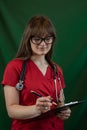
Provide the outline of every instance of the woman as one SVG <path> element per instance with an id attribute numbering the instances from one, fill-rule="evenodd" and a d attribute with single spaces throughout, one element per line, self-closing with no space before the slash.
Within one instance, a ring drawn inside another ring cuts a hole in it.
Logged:
<path id="1" fill-rule="evenodd" d="M 47 129 L 54 130 L 62 130 L 64 129 L 63 120 L 68 119 L 70 116 L 71 110 L 68 108 L 59 113 L 56 113 L 56 115 L 49 115 L 51 114 L 45 115 L 45 114 L 55 107 L 64 105 L 64 100 L 63 89 L 65 86 L 63 77 L 62 70 L 59 66 L 52 61 L 51 58 L 53 50 L 54 43 L 56 38 L 56 35 L 55 30 L 51 22 L 47 17 L 43 16 L 33 16 L 35 17 L 31 18 L 26 27 L 23 36 L 20 46 L 16 55 L 15 59 L 9 62 L 5 70 L 2 83 L 4 87 L 5 98 L 8 115 L 13 119 L 12 126 L 11 130 L 49 130 Z"/>

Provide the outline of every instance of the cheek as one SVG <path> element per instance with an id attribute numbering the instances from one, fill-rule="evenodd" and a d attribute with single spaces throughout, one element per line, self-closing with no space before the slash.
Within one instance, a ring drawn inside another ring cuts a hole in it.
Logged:
<path id="1" fill-rule="evenodd" d="M 36 48 L 32 43 L 31 46 L 32 51 L 36 50 Z"/>
<path id="2" fill-rule="evenodd" d="M 48 46 L 48 51 L 50 51 L 50 50 L 52 46 L 50 46 L 52 45 Z"/>
<path id="3" fill-rule="evenodd" d="M 33 53 L 38 53 L 39 54 L 44 53 L 45 54 L 49 52 L 52 46 L 53 45 L 50 45 L 46 47 L 44 48 L 46 49 L 41 49 L 41 46 L 36 46 L 33 44 L 31 44 L 31 48 Z"/>
<path id="4" fill-rule="evenodd" d="M 51 46 L 50 44 L 49 49 L 51 49 L 52 45 Z"/>

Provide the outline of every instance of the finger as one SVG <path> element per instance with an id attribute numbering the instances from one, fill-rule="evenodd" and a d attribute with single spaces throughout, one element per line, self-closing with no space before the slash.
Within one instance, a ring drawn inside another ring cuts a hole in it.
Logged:
<path id="1" fill-rule="evenodd" d="M 65 120 L 69 118 L 70 116 L 61 115 L 63 116 L 59 115 L 57 115 L 57 117 L 63 120 Z"/>
<path id="2" fill-rule="evenodd" d="M 47 102 L 43 101 L 44 102 L 40 101 L 37 101 L 36 104 L 38 106 L 47 107 L 45 106 L 50 107 L 52 106 L 52 103 L 45 101 Z"/>
<path id="3" fill-rule="evenodd" d="M 66 114 L 70 114 L 71 112 L 71 111 L 68 107 L 68 109 L 61 111 L 61 113 Z"/>
<path id="4" fill-rule="evenodd" d="M 46 97 L 41 97 L 37 99 L 38 101 L 43 102 L 50 102 L 52 100 L 50 98 Z"/>
<path id="5" fill-rule="evenodd" d="M 56 114 L 59 116 L 57 117 L 65 118 L 69 118 L 70 117 L 70 113 L 64 112 L 66 113 L 63 112 L 61 113 Z"/>
<path id="6" fill-rule="evenodd" d="M 50 110 L 50 107 L 48 106 L 39 106 L 39 111 L 40 109 L 41 113 L 44 113 Z"/>

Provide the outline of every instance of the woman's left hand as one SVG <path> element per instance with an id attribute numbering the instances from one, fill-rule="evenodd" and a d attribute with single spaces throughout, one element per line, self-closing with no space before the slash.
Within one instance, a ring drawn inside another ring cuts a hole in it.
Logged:
<path id="1" fill-rule="evenodd" d="M 65 109 L 67 110 L 62 110 L 61 112 L 57 114 L 57 117 L 63 120 L 65 120 L 69 118 L 71 114 L 71 112 L 70 108 Z"/>

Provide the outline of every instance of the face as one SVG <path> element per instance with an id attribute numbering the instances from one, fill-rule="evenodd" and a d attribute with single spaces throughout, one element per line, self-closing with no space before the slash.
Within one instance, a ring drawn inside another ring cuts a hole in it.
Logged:
<path id="1" fill-rule="evenodd" d="M 54 37 L 50 35 L 43 37 L 36 36 L 32 36 L 30 39 L 30 40 L 31 47 L 33 54 L 40 55 L 46 55 L 49 51 L 50 50 L 54 40 Z"/>

